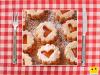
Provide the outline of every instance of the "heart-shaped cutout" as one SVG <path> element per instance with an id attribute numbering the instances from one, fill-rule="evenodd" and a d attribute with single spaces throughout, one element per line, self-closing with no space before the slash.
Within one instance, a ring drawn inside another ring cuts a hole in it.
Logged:
<path id="1" fill-rule="evenodd" d="M 68 26 L 70 30 L 71 31 L 72 31 L 72 27 L 73 28 L 71 23 L 69 23 Z"/>
<path id="2" fill-rule="evenodd" d="M 45 51 L 40 52 L 45 55 L 45 56 L 49 58 L 52 54 L 54 51 L 52 48 L 51 50 L 47 51 L 49 52 Z"/>
<path id="3" fill-rule="evenodd" d="M 27 44 L 27 35 L 23 35 L 23 44 Z"/>
<path id="4" fill-rule="evenodd" d="M 73 27 L 71 23 L 69 23 L 68 26 L 70 30 L 70 32 L 72 32 L 77 31 L 77 27 Z"/>
<path id="5" fill-rule="evenodd" d="M 43 26 L 43 30 L 46 31 L 44 33 L 44 37 L 47 37 L 51 32 L 52 31 L 45 26 Z"/>

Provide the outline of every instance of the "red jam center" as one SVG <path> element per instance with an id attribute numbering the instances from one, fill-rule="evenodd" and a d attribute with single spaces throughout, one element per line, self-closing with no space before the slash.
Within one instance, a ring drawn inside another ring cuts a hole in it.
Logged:
<path id="1" fill-rule="evenodd" d="M 77 27 L 72 27 L 72 24 L 70 23 L 69 22 L 68 26 L 70 30 L 70 32 L 73 32 L 77 30 Z"/>
<path id="2" fill-rule="evenodd" d="M 51 50 L 47 51 L 49 52 L 45 51 L 40 52 L 49 58 L 54 51 L 52 48 Z"/>
<path id="3" fill-rule="evenodd" d="M 43 30 L 46 31 L 44 33 L 44 37 L 47 37 L 51 32 L 52 31 L 45 26 L 43 26 Z"/>
<path id="4" fill-rule="evenodd" d="M 27 35 L 24 35 L 23 38 L 23 44 L 27 44 Z"/>

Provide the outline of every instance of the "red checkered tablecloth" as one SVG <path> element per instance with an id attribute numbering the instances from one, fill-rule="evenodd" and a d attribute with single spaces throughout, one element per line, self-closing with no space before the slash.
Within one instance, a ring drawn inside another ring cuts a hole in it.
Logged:
<path id="1" fill-rule="evenodd" d="M 89 70 L 88 70 L 90 66 L 96 65 L 96 66 L 100 67 L 100 0 L 66 0 L 30 0 L 32 1 L 26 0 L 0 0 L 0 75 L 37 75 L 55 75 L 59 74 L 59 75 L 63 74 L 64 75 L 89 75 Z M 22 56 L 21 58 L 22 49 L 22 45 L 21 47 L 22 41 L 22 33 L 21 18 L 22 12 L 21 14 L 22 9 L 35 9 L 33 8 L 37 9 L 38 8 L 49 9 L 66 8 L 70 9 L 70 8 L 79 10 L 78 11 L 78 18 L 79 32 L 78 40 L 79 44 L 78 49 L 78 58 L 79 58 L 78 62 L 78 66 L 73 66 L 75 67 L 69 66 L 41 66 L 23 67 L 21 64 Z M 86 67 L 82 67 L 81 65 L 81 61 L 82 37 L 82 7 L 83 1 L 84 1 L 85 5 L 86 3 L 88 18 L 88 30 L 86 40 Z M 12 55 L 13 39 L 12 41 L 13 35 L 12 17 L 12 8 L 14 8 L 18 11 L 19 15 L 19 24 L 17 31 L 17 50 L 18 62 L 16 65 L 12 64 Z M 100 71 L 99 72 L 100 74 Z"/>

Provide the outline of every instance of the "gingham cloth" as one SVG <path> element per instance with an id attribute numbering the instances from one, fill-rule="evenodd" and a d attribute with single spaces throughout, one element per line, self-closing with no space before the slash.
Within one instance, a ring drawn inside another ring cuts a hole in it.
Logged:
<path id="1" fill-rule="evenodd" d="M 55 75 L 53 74 L 58 75 L 56 74 L 62 75 L 60 74 L 67 75 L 89 75 L 89 70 L 88 70 L 90 66 L 96 65 L 96 66 L 100 67 L 100 0 L 83 0 L 84 1 L 79 0 L 43 0 L 31 0 L 33 1 L 25 0 L 9 0 L 3 1 L 5 0 L 0 0 L 0 75 L 37 75 Z M 54 9 L 60 8 L 77 9 L 78 11 L 78 21 L 79 25 L 78 32 L 79 30 L 78 43 L 78 58 L 79 58 L 78 62 L 78 66 L 73 66 L 75 67 L 69 66 L 37 66 L 27 67 L 23 67 L 21 63 L 22 59 L 21 55 L 22 51 L 22 32 L 21 20 L 22 12 L 21 14 L 22 9 L 35 9 L 33 8 L 38 9 L 36 8 Z M 86 5 L 88 17 L 88 30 L 86 40 L 86 67 L 82 67 L 81 64 L 81 58 L 82 40 L 82 7 L 83 1 Z M 17 52 L 18 62 L 16 65 L 12 64 L 12 58 L 13 38 L 13 34 L 12 17 L 12 8 L 14 8 L 18 11 L 19 15 L 19 24 L 20 24 L 17 29 Z M 100 71 L 99 72 L 100 74 Z"/>

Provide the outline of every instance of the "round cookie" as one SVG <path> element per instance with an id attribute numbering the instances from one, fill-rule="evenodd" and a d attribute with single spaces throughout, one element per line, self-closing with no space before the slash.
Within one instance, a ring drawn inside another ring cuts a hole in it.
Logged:
<path id="1" fill-rule="evenodd" d="M 51 44 L 47 44 L 43 46 L 42 45 L 40 49 L 38 49 L 38 51 L 37 56 L 39 60 L 40 60 L 42 64 L 45 64 L 50 65 L 50 64 L 54 65 L 59 63 L 60 55 L 60 53 L 59 48 L 52 44 L 50 45 Z"/>
<path id="2" fill-rule="evenodd" d="M 63 24 L 62 27 L 62 31 L 64 35 L 66 40 L 70 41 L 74 41 L 75 40 L 76 42 L 77 38 L 77 20 L 67 20 L 69 21 L 65 21 L 67 22 Z"/>
<path id="3" fill-rule="evenodd" d="M 50 22 L 42 22 L 44 23 L 40 23 L 38 27 L 35 29 L 35 34 L 34 32 L 35 38 L 39 41 L 41 42 L 39 43 L 50 43 L 50 44 L 55 42 L 57 39 L 57 29 L 56 29 L 54 24 Z"/>

